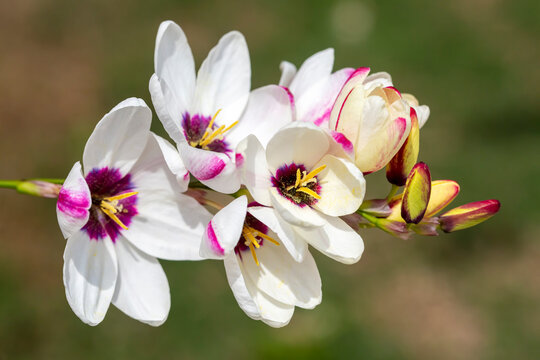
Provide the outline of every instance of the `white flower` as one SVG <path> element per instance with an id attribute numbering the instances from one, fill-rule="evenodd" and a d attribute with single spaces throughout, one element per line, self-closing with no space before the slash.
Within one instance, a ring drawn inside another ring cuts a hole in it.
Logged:
<path id="1" fill-rule="evenodd" d="M 319 52 L 306 59 L 298 71 L 292 63 L 284 61 L 279 65 L 282 73 L 279 85 L 286 87 L 294 97 L 294 104 L 296 120 L 311 122 L 319 126 L 327 128 L 332 108 L 337 97 L 345 82 L 354 71 L 354 68 L 345 68 L 332 73 L 334 58 L 334 50 L 330 48 Z"/>
<path id="2" fill-rule="evenodd" d="M 223 259 L 229 284 L 239 305 L 245 313 L 253 319 L 260 320 L 273 327 L 281 327 L 288 324 L 293 314 L 295 306 L 311 309 L 318 305 L 322 300 L 321 281 L 314 259 L 307 250 L 301 262 L 296 262 L 280 243 L 281 239 L 270 226 L 259 220 L 253 210 L 272 212 L 271 209 L 258 206 L 248 206 L 246 197 L 242 196 L 234 201 L 218 212 L 208 224 L 201 246 L 201 256 L 214 259 Z"/>
<path id="3" fill-rule="evenodd" d="M 199 181 L 219 192 L 230 193 L 239 190 L 240 182 L 236 169 L 237 158 L 234 150 L 239 141 L 249 134 L 255 134 L 261 141 L 272 136 L 275 131 L 292 120 L 289 97 L 286 91 L 278 86 L 265 86 L 250 93 L 251 70 L 248 49 L 243 35 L 234 31 L 223 36 L 204 60 L 196 76 L 193 56 L 184 33 L 178 25 L 170 21 L 161 23 L 157 36 L 155 51 L 155 73 L 150 80 L 149 88 L 156 111 L 167 132 L 176 143 L 186 167 Z M 264 122 L 265 116 L 271 116 L 279 121 L 272 124 Z"/>
<path id="4" fill-rule="evenodd" d="M 359 259 L 363 250 L 362 238 L 338 217 L 356 212 L 362 202 L 365 192 L 365 181 L 362 174 L 346 155 L 351 145 L 344 138 L 340 144 L 322 129 L 310 123 L 302 122 L 295 122 L 280 130 L 270 141 L 265 150 L 254 136 L 249 136 L 239 146 L 238 151 L 244 154 L 243 181 L 256 202 L 265 206 L 273 206 L 270 210 L 259 213 L 252 209 L 252 214 L 270 227 L 278 234 L 284 245 L 297 261 L 301 261 L 306 253 L 308 243 L 332 258 L 345 263 L 353 263 Z"/>
<path id="5" fill-rule="evenodd" d="M 183 166 L 177 152 L 169 143 L 150 132 L 151 112 L 143 100 L 132 98 L 122 102 L 103 117 L 88 140 L 83 155 L 84 173 L 79 161 L 74 165 L 59 193 L 57 208 L 57 215 L 61 230 L 67 241 L 64 257 L 64 282 L 68 302 L 77 316 L 90 325 L 96 325 L 102 321 L 111 302 L 126 314 L 140 321 L 156 326 L 162 324 L 166 320 L 170 307 L 170 293 L 167 279 L 156 257 L 174 260 L 199 260 L 200 238 L 211 215 L 191 197 L 182 194 L 187 188 L 188 177 L 180 176 L 175 179 L 168 167 L 175 169 L 179 175 Z"/>
<path id="6" fill-rule="evenodd" d="M 423 126 L 429 115 L 429 108 L 425 106 L 418 106 L 418 102 L 413 96 L 408 94 L 402 95 L 393 85 L 389 74 L 381 72 L 367 76 L 370 68 L 358 68 L 345 84 L 336 101 L 330 117 L 330 129 L 344 134 L 354 144 L 355 160 L 356 164 L 365 175 L 385 167 L 401 147 L 410 132 L 411 123 L 410 114 L 410 107 L 413 105 L 418 114 L 419 122 Z"/>

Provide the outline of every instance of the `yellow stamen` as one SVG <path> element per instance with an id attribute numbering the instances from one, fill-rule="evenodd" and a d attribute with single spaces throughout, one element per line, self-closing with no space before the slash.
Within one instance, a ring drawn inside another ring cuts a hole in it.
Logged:
<path id="1" fill-rule="evenodd" d="M 262 237 L 262 238 L 267 240 L 278 246 L 281 245 L 276 240 L 269 236 L 263 233 L 259 232 L 258 232 L 257 236 Z"/>
<path id="2" fill-rule="evenodd" d="M 307 182 L 318 174 L 326 168 L 326 165 L 323 165 L 313 170 L 302 179 L 302 184 L 303 184 Z"/>
<path id="3" fill-rule="evenodd" d="M 207 127 L 203 136 L 200 141 L 202 141 L 208 136 L 210 128 L 211 130 L 213 125 L 213 124 L 219 113 L 220 113 L 221 109 L 218 109 L 207 126 Z"/>
<path id="4" fill-rule="evenodd" d="M 138 192 L 127 192 L 129 193 L 125 193 L 110 197 L 107 197 L 103 199 L 110 202 L 112 202 L 111 201 L 124 199 L 138 194 Z"/>
<path id="5" fill-rule="evenodd" d="M 103 212 L 107 215 L 117 224 L 121 227 L 126 230 L 128 230 L 128 227 L 122 223 L 120 219 L 116 216 L 114 212 L 112 212 L 109 208 L 104 206 L 104 204 L 106 204 L 112 207 L 111 205 L 105 202 L 102 202 L 101 204 L 101 208 Z M 113 208 L 116 213 L 116 210 L 113 206 Z"/>
<path id="6" fill-rule="evenodd" d="M 254 247 L 252 243 L 250 243 L 249 246 L 251 253 L 255 261 L 257 266 L 259 266 L 259 262 L 257 257 L 255 251 Z"/>
<path id="7" fill-rule="evenodd" d="M 238 120 L 234 122 L 223 130 L 223 134 L 224 133 L 230 130 L 234 127 L 239 123 L 239 120 Z"/>
<path id="8" fill-rule="evenodd" d="M 253 245 L 257 248 L 261 247 L 260 246 L 258 242 L 251 232 L 249 231 L 245 231 L 244 229 L 243 233 Z"/>
<path id="9" fill-rule="evenodd" d="M 201 147 L 203 147 L 207 145 L 216 137 L 221 134 L 223 130 L 225 127 L 225 125 L 222 125 L 211 134 L 203 140 L 202 139 L 199 143 Z"/>
<path id="10" fill-rule="evenodd" d="M 302 192 L 311 196 L 319 200 L 321 199 L 320 195 L 319 195 L 314 191 L 306 187 L 301 187 L 295 190 L 301 192 Z"/>
<path id="11" fill-rule="evenodd" d="M 295 188 L 298 187 L 301 181 L 301 172 L 299 168 L 297 168 L 296 177 L 295 185 L 294 186 Z"/>

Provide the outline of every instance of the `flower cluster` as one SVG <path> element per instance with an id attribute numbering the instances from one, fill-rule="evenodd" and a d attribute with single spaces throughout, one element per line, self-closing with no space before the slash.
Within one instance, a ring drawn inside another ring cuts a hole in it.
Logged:
<path id="1" fill-rule="evenodd" d="M 167 278 L 157 259 L 178 260 L 223 259 L 227 279 L 240 308 L 250 317 L 277 328 L 289 323 L 296 306 L 311 310 L 322 300 L 321 280 L 310 247 L 339 262 L 350 265 L 360 260 L 365 247 L 358 229 L 372 226 L 406 239 L 412 234 L 437 235 L 437 229 L 449 232 L 473 226 L 495 214 L 500 207 L 496 199 L 468 204 L 435 216 L 456 197 L 460 187 L 453 180 L 432 181 L 428 166 L 418 161 L 420 129 L 429 118 L 429 107 L 419 104 L 415 97 L 398 91 L 387 73 L 369 74 L 369 68 L 346 68 L 333 72 L 334 52 L 329 48 L 310 57 L 298 69 L 290 62 L 282 62 L 280 83 L 252 90 L 249 51 L 243 35 L 234 31 L 223 36 L 196 72 L 192 53 L 181 27 L 168 20 L 158 30 L 154 57 L 155 69 L 148 85 L 155 111 L 174 145 L 150 131 L 151 111 L 141 99 L 131 98 L 120 103 L 101 119 L 87 142 L 81 163 L 76 162 L 60 189 L 54 186 L 46 189 L 58 196 L 57 211 L 59 224 L 67 243 L 64 255 L 64 281 L 67 299 L 76 316 L 92 326 L 102 321 L 111 303 L 133 318 L 155 326 L 165 322 L 171 305 Z M 385 168 L 393 191 L 384 199 L 364 200 L 367 175 Z M 29 193 L 39 194 L 41 182 L 25 183 Z M 404 186 L 403 194 L 395 195 L 400 186 Z"/>

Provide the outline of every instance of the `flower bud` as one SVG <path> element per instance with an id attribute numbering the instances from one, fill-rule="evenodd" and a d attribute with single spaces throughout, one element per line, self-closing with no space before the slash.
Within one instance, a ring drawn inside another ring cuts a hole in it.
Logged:
<path id="1" fill-rule="evenodd" d="M 417 161 L 419 150 L 419 125 L 416 112 L 411 106 L 410 110 L 411 126 L 410 133 L 401 148 L 387 165 L 387 169 L 386 176 L 389 182 L 395 185 L 400 186 L 405 185 L 408 175 Z"/>
<path id="2" fill-rule="evenodd" d="M 426 212 L 424 216 L 426 217 L 430 217 L 434 215 L 443 209 L 452 202 L 459 193 L 460 187 L 458 183 L 454 181 L 450 180 L 437 180 L 431 182 L 431 191 L 430 198 Z"/>
<path id="3" fill-rule="evenodd" d="M 401 214 L 402 218 L 408 223 L 413 223 L 418 224 L 424 216 L 430 199 L 431 187 L 431 178 L 428 166 L 424 163 L 420 162 L 413 167 L 407 179 L 402 199 Z"/>
<path id="4" fill-rule="evenodd" d="M 474 202 L 460 206 L 449 211 L 440 216 L 439 220 L 441 229 L 445 232 L 451 232 L 468 228 L 476 225 L 488 219 L 497 213 L 500 208 L 500 202 L 494 199 Z"/>
<path id="5" fill-rule="evenodd" d="M 355 163 L 362 172 L 366 174 L 376 171 L 384 167 L 399 150 L 406 139 L 411 127 L 410 108 L 406 101 L 401 98 L 401 94 L 393 87 L 385 74 L 376 74 L 366 77 L 369 72 L 369 68 L 360 68 L 354 72 L 344 85 L 334 104 L 330 118 L 330 129 L 343 133 L 354 145 L 355 155 Z"/>

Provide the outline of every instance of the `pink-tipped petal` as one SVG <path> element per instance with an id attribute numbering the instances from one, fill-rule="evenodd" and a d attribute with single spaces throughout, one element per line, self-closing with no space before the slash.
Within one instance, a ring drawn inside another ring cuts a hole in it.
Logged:
<path id="1" fill-rule="evenodd" d="M 231 253 L 238 242 L 241 236 L 243 226 L 246 215 L 247 204 L 247 200 L 246 196 L 241 196 L 230 203 L 216 214 L 208 224 L 201 243 L 200 252 L 200 256 L 204 258 L 215 259 L 221 259 Z"/>
<path id="2" fill-rule="evenodd" d="M 59 192 L 57 204 L 57 216 L 60 228 L 65 239 L 67 239 L 84 226 L 88 220 L 89 216 L 89 210 L 91 206 L 91 196 L 89 188 L 82 174 L 80 162 L 76 162 Z"/>
<path id="3" fill-rule="evenodd" d="M 431 178 L 428 166 L 424 163 L 420 162 L 413 167 L 408 177 L 403 195 L 403 200 L 401 210 L 401 217 L 408 223 L 413 223 L 418 224 L 423 218 L 429 202 L 431 189 Z"/>
<path id="4" fill-rule="evenodd" d="M 196 178 L 204 184 L 216 191 L 226 193 L 232 193 L 238 190 L 240 186 L 240 182 L 236 170 L 236 165 L 226 154 L 209 151 L 192 147 L 190 145 L 180 143 L 178 146 L 180 154 L 187 170 Z"/>

